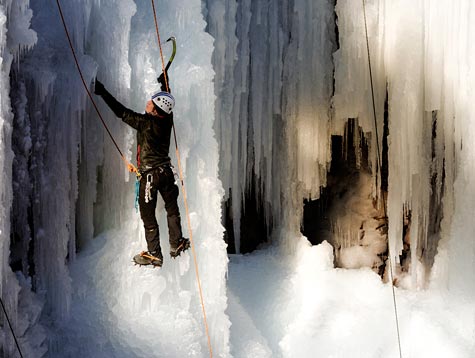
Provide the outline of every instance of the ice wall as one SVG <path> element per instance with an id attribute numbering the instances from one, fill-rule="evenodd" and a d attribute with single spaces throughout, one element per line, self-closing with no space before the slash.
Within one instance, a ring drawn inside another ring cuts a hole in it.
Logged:
<path id="1" fill-rule="evenodd" d="M 112 228 L 123 227 L 125 222 L 131 214 L 131 207 L 134 200 L 134 176 L 128 173 L 115 146 L 104 130 L 95 112 L 87 101 L 89 111 L 85 123 L 81 145 L 82 153 L 80 172 L 82 176 L 80 192 L 81 210 L 79 218 L 83 220 L 82 230 L 94 230 L 82 233 L 81 242 L 87 243 L 94 235 Z M 98 77 L 118 100 L 138 112 L 144 111 L 142 103 L 130 103 L 129 99 L 134 85 L 131 81 L 132 71 L 129 61 L 129 53 L 131 45 L 131 20 L 136 12 L 136 3 L 132 0 L 126 1 L 94 1 L 90 6 L 89 27 L 85 29 L 84 51 L 93 58 Z M 135 162 L 135 131 L 116 118 L 100 97 L 94 96 L 100 111 L 106 120 L 107 125 L 119 147 L 129 161 Z M 85 8 L 83 17 L 89 14 Z"/>
<path id="2" fill-rule="evenodd" d="M 70 309 L 71 291 L 71 283 L 67 264 L 75 259 L 76 247 L 76 202 L 79 190 L 78 169 L 82 121 L 84 117 L 83 109 L 86 105 L 86 96 L 79 79 L 75 74 L 75 69 L 58 14 L 56 4 L 48 1 L 36 1 L 31 4 L 33 12 L 32 26 L 38 35 L 38 43 L 21 61 L 17 76 L 12 78 L 14 85 L 25 92 L 26 102 L 23 109 L 19 107 L 15 117 L 21 118 L 23 112 L 28 113 L 24 128 L 19 128 L 15 134 L 14 151 L 28 160 L 28 176 L 19 186 L 30 188 L 30 192 L 26 198 L 20 189 L 14 193 L 15 205 L 27 205 L 29 213 L 27 217 L 19 217 L 14 220 L 17 227 L 30 228 L 31 242 L 23 248 L 22 269 L 32 276 L 34 290 L 44 296 L 46 311 L 56 318 L 67 317 Z M 87 16 L 67 17 L 74 43 L 79 54 L 83 54 L 87 25 Z M 81 55 L 79 60 L 85 71 L 86 81 L 92 77 L 94 66 L 91 59 Z M 22 132 L 28 130 L 32 142 L 30 151 L 22 153 Z M 87 8 L 89 5 L 71 1 L 65 8 L 81 15 L 83 6 Z M 22 242 L 28 242 L 28 237 L 21 237 Z"/>
<path id="3" fill-rule="evenodd" d="M 475 175 L 473 141 L 475 130 L 473 123 L 473 115 L 475 95 L 474 83 L 475 47 L 471 40 L 475 35 L 475 27 L 473 23 L 475 16 L 475 5 L 469 1 L 462 1 L 457 3 L 444 2 L 440 4 L 425 4 L 426 18 L 425 29 L 429 28 L 435 36 L 425 36 L 425 54 L 427 52 L 425 74 L 425 110 L 436 110 L 441 119 L 440 132 L 444 144 L 439 144 L 438 149 L 444 157 L 446 181 L 444 185 L 443 203 L 444 207 L 444 218 L 442 224 L 443 238 L 439 247 L 432 281 L 434 285 L 440 284 L 456 292 L 475 297 L 475 242 L 473 238 L 473 220 L 474 204 L 473 179 Z M 439 35 L 443 40 L 442 45 L 437 39 Z"/>
<path id="4" fill-rule="evenodd" d="M 242 207 L 246 193 L 253 184 L 257 187 L 258 201 L 270 205 L 273 186 L 269 179 L 276 169 L 274 158 L 278 154 L 272 138 L 279 137 L 281 118 L 279 114 L 282 64 L 282 42 L 278 40 L 283 37 L 281 22 L 282 9 L 286 7 L 287 1 L 269 6 L 261 1 L 243 1 L 238 4 L 227 1 L 208 1 L 208 30 L 215 40 L 214 66 L 216 70 L 215 86 L 218 97 L 216 112 L 217 121 L 215 125 L 219 138 L 221 158 L 220 165 L 220 174 L 227 196 L 231 197 L 236 252 L 240 252 L 240 232 Z M 267 213 L 266 218 L 270 223 L 271 213 Z M 277 40 L 269 42 L 269 37 Z"/>
<path id="5" fill-rule="evenodd" d="M 338 1 L 333 14 L 333 2 L 290 1 L 277 4 L 244 1 L 237 4 L 210 0 L 207 4 L 209 31 L 216 39 L 213 64 L 216 71 L 215 88 L 219 98 L 216 108 L 217 128 L 222 158 L 220 173 L 226 192 L 232 199 L 232 211 L 237 248 L 243 201 L 253 179 L 258 189 L 256 196 L 265 208 L 268 225 L 281 227 L 274 233 L 285 236 L 298 230 L 303 197 L 318 198 L 320 186 L 326 186 L 326 173 L 329 167 L 331 135 L 342 134 L 347 118 L 355 118 L 369 140 L 369 163 L 372 170 L 372 195 L 381 210 L 383 205 L 380 189 L 382 180 L 378 162 L 382 157 L 385 102 L 387 98 L 389 134 L 389 186 L 387 211 L 389 218 L 389 244 L 394 268 L 399 265 L 399 256 L 403 248 L 403 236 L 410 239 L 410 269 L 411 285 L 426 286 L 440 239 L 449 238 L 456 195 L 453 188 L 460 174 L 468 170 L 467 166 L 458 167 L 465 150 L 463 136 L 468 134 L 464 115 L 470 106 L 470 77 L 473 60 L 469 38 L 473 32 L 471 21 L 473 6 L 467 1 L 454 3 L 422 1 Z M 375 101 L 376 123 L 374 118 L 363 7 L 364 2 Z M 464 256 L 473 251 L 465 238 Z M 336 47 L 335 21 L 338 26 L 338 51 Z"/>
<path id="6" fill-rule="evenodd" d="M 335 43 L 332 1 L 285 1 L 270 3 L 266 1 L 243 1 L 238 3 L 211 0 L 207 2 L 208 18 L 208 30 L 216 40 L 213 64 L 216 71 L 215 89 L 218 96 L 215 127 L 219 137 L 221 158 L 220 165 L 220 176 L 227 194 L 231 196 L 234 231 L 237 251 L 239 252 L 240 224 L 244 197 L 255 184 L 257 201 L 263 204 L 267 224 L 270 229 L 286 225 L 283 220 L 292 220 L 293 231 L 298 232 L 303 197 L 318 197 L 320 186 L 326 183 L 326 171 L 330 158 L 329 146 L 330 102 L 333 87 L 332 82 L 333 65 L 331 58 Z"/>
<path id="7" fill-rule="evenodd" d="M 40 0 L 30 4 L 26 1 L 2 4 L 2 72 L 2 129 L 5 133 L 1 154 L 3 172 L 6 177 L 2 182 L 2 241 L 2 292 L 8 303 L 15 322 L 16 309 L 20 305 L 30 316 L 16 320 L 19 337 L 36 332 L 31 344 L 42 345 L 39 355 L 45 353 L 44 336 L 33 329 L 42 311 L 46 322 L 53 323 L 51 329 L 70 319 L 72 296 L 77 293 L 68 268 L 76 259 L 76 254 L 89 244 L 98 233 L 112 228 L 126 232 L 128 237 L 145 245 L 141 221 L 134 208 L 134 179 L 125 169 L 118 153 L 105 132 L 90 104 L 78 75 L 65 35 L 55 2 Z M 225 279 L 227 261 L 220 220 L 220 207 L 223 191 L 217 176 L 218 154 L 212 126 L 214 119 L 213 73 L 211 64 L 212 38 L 205 33 L 200 1 L 169 3 L 155 1 L 163 40 L 173 35 L 178 38 L 178 55 L 171 70 L 172 88 L 178 104 L 174 113 L 197 253 L 213 348 L 217 355 L 226 356 L 228 351 L 229 322 L 224 312 L 226 306 Z M 91 83 L 96 73 L 114 95 L 132 109 L 142 113 L 147 98 L 158 89 L 156 78 L 161 68 L 150 3 L 129 1 L 75 1 L 62 2 L 64 15 L 86 82 Z M 181 287 L 189 303 L 185 323 L 196 322 L 201 330 L 202 316 L 193 265 L 171 266 L 176 286 L 170 286 L 160 298 L 179 311 L 182 301 L 178 301 L 174 289 Z M 124 124 L 96 97 L 102 114 L 120 148 L 131 162 L 135 152 L 135 132 Z M 118 272 L 104 272 L 104 266 L 113 271 L 113 265 L 95 261 L 82 271 L 93 273 L 97 282 Z M 120 275 L 118 285 L 123 288 L 124 299 L 133 287 L 135 271 L 126 270 L 126 275 Z M 25 279 L 18 273 L 26 298 L 17 304 L 19 287 L 9 267 L 9 263 L 29 277 Z M 195 350 L 206 352 L 206 336 L 201 332 L 190 338 Z M 124 241 L 112 255 L 131 257 L 131 247 Z M 134 316 L 143 313 L 144 307 L 125 303 L 127 312 Z M 189 236 L 184 206 L 179 198 L 185 237 Z M 27 32 L 32 14 L 32 26 L 39 39 L 31 52 L 25 53 L 25 47 L 36 43 L 35 32 Z M 13 210 L 13 246 L 10 251 L 10 206 Z M 163 214 L 160 222 L 162 234 L 166 239 L 166 221 Z M 7 45 L 5 34 L 8 24 L 8 31 L 17 34 Z M 1 335 L 7 342 L 6 349 L 13 349 L 11 335 Z M 18 59 L 13 71 L 9 68 L 14 55 Z M 113 305 L 115 301 L 110 295 L 104 295 L 112 299 L 104 305 Z M 168 251 L 166 240 L 162 240 L 164 253 Z M 175 167 L 177 162 L 172 146 L 171 151 Z M 5 281 L 10 285 L 5 295 Z M 165 54 L 171 49 L 164 44 Z M 11 47 L 17 52 L 7 53 Z M 108 286 L 101 284 L 97 290 Z"/>
<path id="8" fill-rule="evenodd" d="M 375 126 L 365 33 L 365 25 L 362 1 L 337 1 L 335 9 L 337 20 L 340 47 L 333 55 L 335 66 L 335 92 L 333 98 L 334 115 L 332 122 L 332 134 L 342 135 L 344 131 L 344 126 L 348 118 L 355 118 L 363 131 L 370 134 L 371 139 L 370 146 L 369 161 L 373 171 L 373 198 L 379 198 L 379 188 L 381 184 L 376 141 L 376 124 L 378 128 L 378 139 L 380 151 L 382 149 L 382 143 L 384 112 L 384 104 L 386 93 L 386 85 L 384 73 L 384 63 L 381 59 L 383 55 L 381 45 L 381 38 L 384 34 L 381 18 L 383 9 L 379 3 L 369 2 L 366 6 L 367 28 L 371 54 L 373 83 L 375 99 L 376 121 Z M 357 141 L 354 146 L 358 147 Z M 357 156 L 362 154 L 357 152 Z"/>
<path id="9" fill-rule="evenodd" d="M 470 83 L 474 56 L 473 47 L 468 39 L 474 34 L 473 20 L 474 6 L 468 1 L 453 2 L 407 1 L 390 2 L 384 1 L 366 1 L 366 10 L 379 132 L 381 137 L 385 93 L 387 87 L 389 112 L 389 191 L 388 195 L 389 245 L 394 266 L 398 265 L 403 243 L 403 233 L 410 236 L 412 285 L 424 286 L 427 282 L 428 257 L 436 252 L 439 237 L 443 237 L 443 245 L 439 251 L 439 262 L 445 262 L 450 249 L 451 264 L 442 269 L 439 264 L 435 270 L 442 276 L 444 270 L 452 275 L 451 285 L 460 280 L 454 277 L 465 277 L 463 273 L 473 272 L 474 253 L 473 242 L 461 228 L 471 205 L 462 205 L 471 192 L 463 180 L 472 173 L 467 161 L 470 150 L 466 146 L 472 133 L 468 114 L 473 98 Z M 368 62 L 364 29 L 363 2 L 338 1 L 337 8 L 341 48 L 335 55 L 336 67 L 335 121 L 356 116 L 365 130 L 373 130 L 371 121 Z M 437 222 L 437 216 L 443 215 L 442 225 Z M 465 287 L 473 292 L 473 287 Z"/>
<path id="10" fill-rule="evenodd" d="M 36 351 L 40 354 L 45 351 L 44 347 L 40 347 L 45 338 L 44 333 L 41 326 L 37 324 L 41 306 L 29 295 L 30 283 L 20 274 L 15 277 L 10 266 L 10 235 L 11 225 L 10 220 L 12 207 L 14 183 L 12 186 L 12 168 L 14 160 L 12 148 L 12 133 L 17 124 L 14 120 L 12 108 L 25 101 L 24 93 L 20 93 L 16 101 L 12 101 L 10 95 L 10 71 L 18 65 L 21 55 L 28 51 L 37 41 L 36 33 L 30 29 L 30 22 L 32 14 L 29 8 L 29 0 L 23 1 L 0 1 L 0 133 L 0 170 L 2 177 L 0 181 L 0 191 L 2 195 L 0 206 L 0 295 L 8 313 L 13 322 L 14 329 L 24 347 L 25 353 Z M 12 335 L 2 311 L 1 317 L 0 344 L 0 355 L 5 356 L 11 356 L 15 354 L 16 349 Z M 27 152 L 32 144 L 27 136 L 23 141 L 23 147 Z M 27 193 L 28 188 L 24 188 Z"/>
<path id="11" fill-rule="evenodd" d="M 1 185 L 2 198 L 0 202 L 0 214 L 3 219 L 0 222 L 0 251 L 1 255 L 0 259 L 1 281 L 0 279 L 1 297 L 5 302 L 8 311 L 15 315 L 17 310 L 18 301 L 18 284 L 16 281 L 9 265 L 10 229 L 10 211 L 12 199 L 11 176 L 11 167 L 13 159 L 13 154 L 11 148 L 11 131 L 13 116 L 11 112 L 11 106 L 10 99 L 8 95 L 9 85 L 9 70 L 11 65 L 12 57 L 7 48 L 6 33 L 7 35 L 6 21 L 7 21 L 5 4 L 0 3 L 0 56 L 1 62 L 0 83 L 1 87 L 0 98 L 0 139 L 0 169 L 2 174 Z M 2 331 L 1 329 L 2 354 L 8 354 L 13 351 L 13 339 L 7 329 L 7 323 L 2 313 Z M 9 293 L 15 288 L 14 294 Z M 6 292 L 7 288 L 9 292 L 7 297 Z"/>
<path id="12" fill-rule="evenodd" d="M 161 37 L 166 62 L 171 52 L 171 46 L 164 41 L 171 36 L 177 36 L 177 55 L 169 72 L 171 90 L 177 102 L 174 112 L 175 127 L 186 187 L 192 227 L 212 344 L 213 351 L 216 356 L 227 356 L 229 352 L 229 329 L 230 323 L 224 312 L 227 304 L 225 275 L 227 270 L 226 246 L 223 239 L 223 228 L 221 224 L 221 203 L 224 193 L 218 174 L 219 151 L 213 128 L 215 99 L 213 83 L 214 71 L 210 60 L 213 50 L 213 39 L 204 30 L 206 25 L 202 13 L 202 5 L 200 1 L 183 1 L 179 2 L 156 2 Z M 129 58 L 132 70 L 132 98 L 141 109 L 145 104 L 145 99 L 158 89 L 156 78 L 162 67 L 156 37 L 150 3 L 137 2 L 137 14 L 132 20 L 132 29 Z M 176 275 L 176 285 L 183 290 L 183 295 L 190 293 L 192 298 L 188 314 L 199 324 L 197 328 L 202 335 L 199 342 L 201 348 L 198 354 L 207 355 L 207 351 L 194 267 L 191 261 L 185 270 L 176 268 L 177 263 L 166 260 L 165 274 L 172 273 Z M 189 236 L 182 191 L 180 193 L 179 202 L 184 235 Z M 162 248 L 165 254 L 169 249 L 165 233 L 166 224 L 165 215 L 161 215 Z M 164 299 L 171 298 L 169 304 L 177 309 L 181 306 L 172 295 L 174 291 L 171 286 L 163 295 Z M 178 171 L 178 159 L 176 155 L 175 144 L 172 139 L 170 151 L 173 164 Z"/>
<path id="13" fill-rule="evenodd" d="M 285 137 L 287 144 L 285 155 L 289 163 L 281 171 L 283 205 L 281 240 L 293 250 L 296 243 L 288 237 L 300 237 L 300 227 L 303 214 L 303 198 L 318 199 L 321 187 L 327 184 L 327 173 L 330 169 L 331 153 L 332 97 L 334 88 L 333 79 L 334 64 L 331 57 L 337 45 L 334 10 L 335 2 L 326 0 L 315 1 L 295 0 L 290 11 L 290 43 L 285 55 L 283 102 L 283 115 L 286 125 Z"/>

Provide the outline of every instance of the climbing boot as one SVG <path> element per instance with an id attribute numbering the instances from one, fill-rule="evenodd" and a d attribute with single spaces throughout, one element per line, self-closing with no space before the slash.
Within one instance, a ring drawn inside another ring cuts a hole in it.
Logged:
<path id="1" fill-rule="evenodd" d="M 186 238 L 180 238 L 178 241 L 177 246 L 175 247 L 171 246 L 170 249 L 170 256 L 173 258 L 175 258 L 181 254 L 181 252 L 185 251 L 186 250 L 190 247 L 190 240 Z"/>
<path id="2" fill-rule="evenodd" d="M 160 252 L 153 252 L 143 251 L 139 254 L 135 255 L 133 259 L 136 264 L 141 265 L 151 265 L 155 267 L 161 267 L 163 263 L 163 258 Z"/>

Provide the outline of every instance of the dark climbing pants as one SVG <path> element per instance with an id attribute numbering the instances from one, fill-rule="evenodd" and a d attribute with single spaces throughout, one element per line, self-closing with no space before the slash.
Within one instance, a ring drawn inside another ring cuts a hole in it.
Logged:
<path id="1" fill-rule="evenodd" d="M 181 221 L 177 200 L 179 191 L 177 186 L 174 182 L 174 175 L 172 169 L 168 166 L 163 166 L 143 174 L 140 182 L 139 197 L 140 214 L 145 227 L 145 236 L 147 241 L 148 251 L 161 253 L 159 229 L 155 214 L 156 209 L 158 192 L 160 193 L 165 203 L 165 207 L 167 214 L 170 247 L 176 247 L 180 238 L 182 238 Z M 147 194 L 147 182 L 149 182 L 150 189 Z"/>

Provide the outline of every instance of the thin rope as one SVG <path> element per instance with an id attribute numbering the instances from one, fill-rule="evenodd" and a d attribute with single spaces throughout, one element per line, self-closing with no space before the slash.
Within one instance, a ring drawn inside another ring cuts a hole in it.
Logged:
<path id="1" fill-rule="evenodd" d="M 185 208 L 188 229 L 190 236 L 190 241 L 193 255 L 196 277 L 199 291 L 200 299 L 204 321 L 205 330 L 206 332 L 210 356 L 212 358 L 213 354 L 211 342 L 207 320 L 204 300 L 198 266 L 198 262 L 192 232 L 191 223 L 187 199 L 187 195 L 185 186 L 180 154 L 178 146 L 176 131 L 174 123 L 173 124 L 173 129 L 179 173 Z M 160 55 L 162 63 L 162 70 L 164 75 L 167 92 L 169 92 L 168 80 L 167 75 L 165 72 L 165 63 L 163 55 L 158 26 L 158 22 L 156 14 L 154 0 L 151 0 L 157 37 L 158 44 L 160 51 Z"/>
<path id="2" fill-rule="evenodd" d="M 375 105 L 375 99 L 373 81 L 371 61 L 368 36 L 365 0 L 361 0 L 363 1 L 363 9 L 365 28 L 366 45 L 367 49 L 369 71 L 371 87 L 372 101 L 374 121 L 375 128 L 376 140 L 378 159 L 378 166 L 380 175 L 382 176 L 382 164 L 381 153 L 379 143 L 379 138 L 378 131 L 376 110 Z M 398 315 L 396 296 L 394 284 L 394 280 L 391 255 L 389 241 L 389 233 L 388 236 L 388 257 L 390 269 L 390 276 L 393 300 L 395 318 L 397 334 L 399 353 L 400 358 L 402 358 L 402 354 L 400 333 Z M 387 221 L 387 204 L 385 196 L 383 192 L 383 202 L 384 214 Z"/>
<path id="3" fill-rule="evenodd" d="M 162 65 L 162 71 L 164 75 L 165 83 L 167 92 L 169 92 L 168 78 L 167 74 L 165 70 L 165 64 L 163 54 L 160 37 L 158 26 L 158 21 L 157 19 L 155 7 L 154 0 L 151 0 L 154 18 L 155 27 L 156 31 L 158 44 L 159 48 Z"/>
<path id="4" fill-rule="evenodd" d="M 21 358 L 23 358 L 23 356 L 18 342 L 8 315 L 2 299 L 0 296 L 0 300 L 2 307 L 4 313 L 11 331 L 12 335 L 13 335 L 16 346 Z"/>
<path id="5" fill-rule="evenodd" d="M 63 25 L 74 60 L 84 87 L 103 125 L 116 148 L 120 154 L 121 157 L 127 167 L 129 171 L 134 172 L 139 175 L 138 169 L 131 163 L 126 159 L 112 135 L 101 114 L 90 92 L 83 75 L 77 57 L 66 23 L 63 13 L 61 5 L 59 0 L 56 0 L 57 5 L 59 12 Z"/>

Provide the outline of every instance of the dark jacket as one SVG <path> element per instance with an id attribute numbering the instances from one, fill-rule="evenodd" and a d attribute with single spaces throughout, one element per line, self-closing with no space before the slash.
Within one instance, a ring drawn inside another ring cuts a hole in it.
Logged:
<path id="1" fill-rule="evenodd" d="M 169 150 L 171 133 L 173 122 L 173 113 L 169 114 L 162 112 L 158 117 L 147 113 L 143 114 L 137 113 L 125 107 L 112 96 L 106 89 L 102 89 L 100 95 L 115 114 L 118 117 L 133 128 L 137 130 L 137 166 L 140 172 L 142 173 L 166 164 L 170 164 Z"/>

